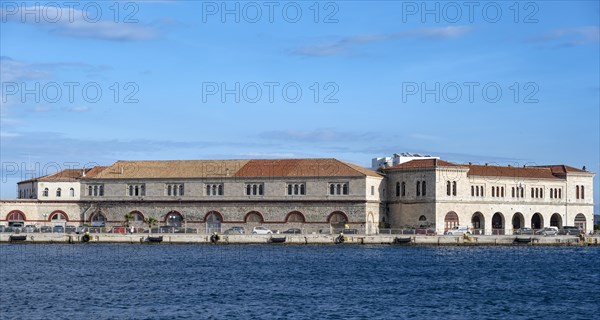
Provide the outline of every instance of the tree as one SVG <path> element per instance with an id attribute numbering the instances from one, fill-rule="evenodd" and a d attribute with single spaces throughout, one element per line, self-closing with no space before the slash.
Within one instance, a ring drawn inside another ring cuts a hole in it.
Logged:
<path id="1" fill-rule="evenodd" d="M 130 221 L 133 220 L 133 215 L 132 215 L 129 213 L 128 213 L 124 215 L 124 219 L 125 219 L 124 225 L 125 227 L 129 227 L 130 225 Z"/>
<path id="2" fill-rule="evenodd" d="M 151 233 L 151 230 L 153 226 L 157 224 L 157 220 L 154 218 L 151 217 L 149 218 L 144 219 L 144 223 L 146 223 L 148 225 L 149 229 L 149 233 Z"/>

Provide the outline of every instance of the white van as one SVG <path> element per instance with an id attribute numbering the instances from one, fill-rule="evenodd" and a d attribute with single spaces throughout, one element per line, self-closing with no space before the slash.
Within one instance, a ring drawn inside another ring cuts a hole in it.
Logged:
<path id="1" fill-rule="evenodd" d="M 444 232 L 445 235 L 457 235 L 470 234 L 470 231 L 468 230 L 468 226 L 455 226 L 455 227 Z"/>

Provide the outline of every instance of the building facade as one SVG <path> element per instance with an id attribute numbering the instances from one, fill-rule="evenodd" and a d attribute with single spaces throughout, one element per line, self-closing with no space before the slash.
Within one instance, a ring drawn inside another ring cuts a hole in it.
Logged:
<path id="1" fill-rule="evenodd" d="M 468 226 L 476 234 L 511 234 L 517 229 L 524 227 L 535 229 L 551 226 L 577 226 L 589 233 L 593 228 L 593 173 L 563 165 L 531 167 L 522 167 L 479 165 L 468 164 L 462 165 L 435 159 L 410 161 L 385 169 L 388 193 L 386 200 L 391 227 L 428 226 L 434 228 L 439 234 L 450 228 L 460 225 Z"/>
<path id="2" fill-rule="evenodd" d="M 127 224 L 143 228 L 147 219 L 156 219 L 158 225 L 197 229 L 201 233 L 220 232 L 232 226 L 244 226 L 248 229 L 262 224 L 274 230 L 299 228 L 308 233 L 333 233 L 346 228 L 355 229 L 367 234 L 376 234 L 383 229 L 432 228 L 439 234 L 457 225 L 466 225 L 477 234 L 511 234 L 520 227 L 540 228 L 551 226 L 575 225 L 589 232 L 593 229 L 593 173 L 563 165 L 532 167 L 509 167 L 452 163 L 431 157 L 405 161 L 376 171 L 334 159 L 228 160 L 210 161 L 202 160 L 168 161 L 118 161 L 111 166 L 88 169 L 70 169 L 51 175 L 18 183 L 19 199 L 0 201 L 0 225 L 81 225 L 112 227 Z"/>

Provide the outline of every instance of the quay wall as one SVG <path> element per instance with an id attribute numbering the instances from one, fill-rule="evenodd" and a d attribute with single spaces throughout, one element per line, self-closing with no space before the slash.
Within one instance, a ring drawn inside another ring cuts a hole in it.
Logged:
<path id="1" fill-rule="evenodd" d="M 531 237 L 521 236 L 472 236 L 468 237 L 458 236 L 412 236 L 400 237 L 396 235 L 345 235 L 343 245 L 351 244 L 386 245 L 392 244 L 405 245 L 456 246 L 525 245 L 561 246 L 586 245 L 596 246 L 600 245 L 600 235 L 581 238 L 573 236 L 561 236 L 551 237 L 535 236 Z M 215 244 L 264 244 L 271 243 L 275 245 L 286 244 L 333 244 L 338 235 L 321 235 L 317 234 L 299 235 L 279 235 L 221 235 L 219 239 Z M 0 234 L 0 243 L 71 243 L 76 244 L 81 243 L 83 235 L 73 234 L 33 233 L 16 235 L 6 234 Z M 119 243 L 142 244 L 148 243 L 148 234 L 90 234 L 90 243 Z M 210 235 L 186 234 L 151 234 L 152 237 L 162 236 L 162 242 L 152 244 L 211 244 Z M 26 236 L 25 241 L 11 241 L 11 236 Z M 271 239 L 280 239 L 285 237 L 285 243 L 273 243 Z"/>

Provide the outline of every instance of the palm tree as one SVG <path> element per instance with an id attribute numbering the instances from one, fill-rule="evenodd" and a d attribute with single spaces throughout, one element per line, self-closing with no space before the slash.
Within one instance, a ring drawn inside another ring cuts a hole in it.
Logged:
<path id="1" fill-rule="evenodd" d="M 151 233 L 151 230 L 153 226 L 157 224 L 157 220 L 154 218 L 151 217 L 149 218 L 144 219 L 144 223 L 146 223 L 148 225 L 149 229 L 149 233 Z"/>
<path id="2" fill-rule="evenodd" d="M 125 223 L 124 222 L 125 227 L 129 227 L 130 226 L 129 224 L 132 219 L 133 219 L 133 215 L 132 215 L 129 213 L 128 213 L 124 215 Z"/>

